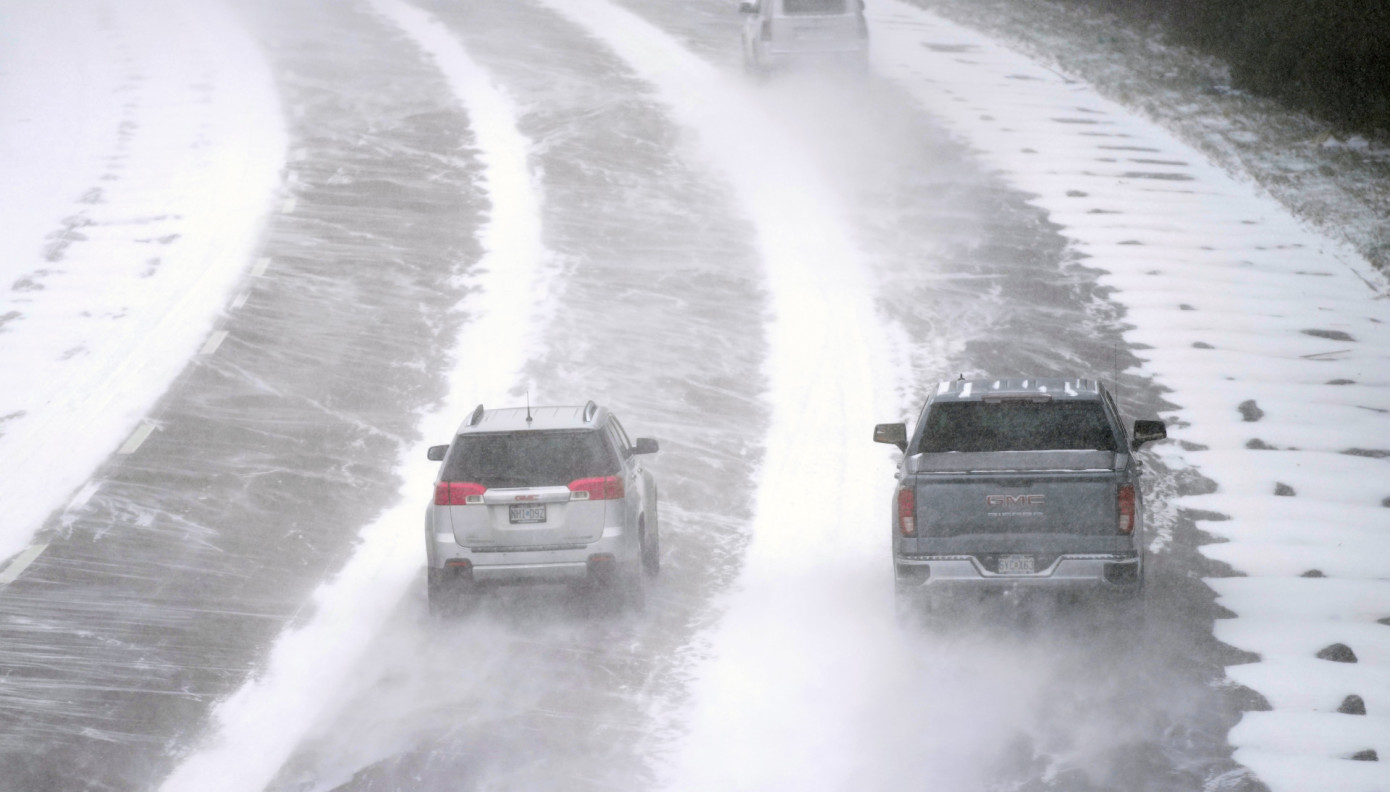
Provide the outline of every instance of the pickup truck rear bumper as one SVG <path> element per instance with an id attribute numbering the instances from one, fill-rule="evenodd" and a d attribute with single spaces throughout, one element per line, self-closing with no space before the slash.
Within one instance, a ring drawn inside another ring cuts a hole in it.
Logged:
<path id="1" fill-rule="evenodd" d="M 1057 589 L 1067 588 L 1132 589 L 1137 587 L 1142 578 L 1141 561 L 1137 552 L 1061 554 L 1041 559 L 1037 569 L 1031 573 L 1003 573 L 991 570 L 993 558 L 970 555 L 916 555 L 895 557 L 895 578 L 899 590 L 941 590 L 957 588 L 1024 588 Z"/>

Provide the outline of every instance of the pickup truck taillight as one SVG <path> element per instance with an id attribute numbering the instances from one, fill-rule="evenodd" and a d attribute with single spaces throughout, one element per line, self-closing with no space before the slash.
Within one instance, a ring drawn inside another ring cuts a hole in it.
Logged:
<path id="1" fill-rule="evenodd" d="M 909 487 L 899 488 L 896 496 L 900 534 L 905 537 L 915 537 L 917 533 L 915 506 L 915 491 Z"/>
<path id="2" fill-rule="evenodd" d="M 1134 486 L 1130 485 L 1121 485 L 1117 492 L 1118 532 L 1122 534 L 1133 534 L 1136 509 Z"/>
<path id="3" fill-rule="evenodd" d="M 469 482 L 448 482 L 442 481 L 437 483 L 434 504 L 439 505 L 466 505 L 481 504 L 483 494 L 487 489 L 480 484 Z"/>
<path id="4" fill-rule="evenodd" d="M 568 486 L 571 491 L 571 500 L 596 500 L 619 499 L 624 498 L 625 490 L 623 479 L 619 476 L 608 477 L 589 478 L 572 481 Z"/>

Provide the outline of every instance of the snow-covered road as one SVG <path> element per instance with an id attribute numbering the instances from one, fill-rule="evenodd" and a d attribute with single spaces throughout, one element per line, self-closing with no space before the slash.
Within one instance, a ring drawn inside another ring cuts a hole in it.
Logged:
<path id="1" fill-rule="evenodd" d="M 738 73 L 738 14 L 719 0 L 674 5 L 658 0 L 507 3 L 251 3 L 235 13 L 150 0 L 113 6 L 68 0 L 47 10 L 5 3 L 7 47 L 0 51 L 0 153 L 27 176 L 4 185 L 8 287 L 0 311 L 0 364 L 27 377 L 0 429 L 4 503 L 19 515 L 2 535 L 0 689 L 0 770 L 26 788 L 86 782 L 113 789 L 739 788 L 744 789 L 1253 789 L 1385 789 L 1390 748 L 1390 584 L 1378 553 L 1390 524 L 1390 342 L 1385 279 L 1354 254 L 1300 227 L 1278 203 L 1084 85 L 907 3 L 872 3 L 873 75 L 795 75 L 755 85 Z M 1094 609 L 994 614 L 954 630 L 901 631 L 892 619 L 886 530 L 893 457 L 867 439 L 874 422 L 908 417 L 933 380 L 958 373 L 1115 375 L 1133 417 L 1164 416 L 1174 440 L 1149 452 L 1154 516 L 1148 626 L 1139 632 Z M 419 514 L 433 472 L 422 456 L 475 404 L 520 400 L 608 402 L 637 433 L 658 436 L 665 571 L 645 614 L 607 614 L 548 591 L 495 597 L 465 619 L 440 624 L 423 613 Z M 111 379 L 136 369 L 139 388 Z"/>

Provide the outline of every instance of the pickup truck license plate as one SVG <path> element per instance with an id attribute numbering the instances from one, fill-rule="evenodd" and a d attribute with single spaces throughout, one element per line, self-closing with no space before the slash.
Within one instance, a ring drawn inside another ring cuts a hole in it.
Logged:
<path id="1" fill-rule="evenodd" d="M 1004 555 L 999 557 L 998 564 L 998 573 L 1006 575 L 1013 574 L 1031 574 L 1035 573 L 1034 557 L 1030 555 Z"/>
<path id="2" fill-rule="evenodd" d="M 545 504 L 529 504 L 525 505 L 509 505 L 509 521 L 514 524 L 521 523 L 542 523 L 546 521 L 547 517 Z"/>

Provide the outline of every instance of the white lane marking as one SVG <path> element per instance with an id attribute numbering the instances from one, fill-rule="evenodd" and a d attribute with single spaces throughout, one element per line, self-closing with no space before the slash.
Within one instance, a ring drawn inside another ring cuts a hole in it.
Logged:
<path id="1" fill-rule="evenodd" d="M 232 304 L 232 309 L 239 309 L 243 307 L 249 299 L 250 295 L 250 291 L 243 291 L 235 298 Z"/>
<path id="2" fill-rule="evenodd" d="M 83 487 L 68 505 L 67 510 L 70 511 L 84 507 L 101 487 L 101 483 L 88 483 Z"/>
<path id="3" fill-rule="evenodd" d="M 200 355 L 210 355 L 216 352 L 228 335 L 229 331 L 224 330 L 220 330 L 213 333 L 199 352 Z"/>
<path id="4" fill-rule="evenodd" d="M 42 554 L 48 545 L 47 543 L 32 545 L 13 559 L 0 575 L 0 587 L 7 586 L 15 580 Z"/>
<path id="5" fill-rule="evenodd" d="M 64 509 L 61 518 L 61 524 L 66 528 L 74 524 L 77 518 L 76 513 L 84 507 L 101 487 L 100 483 L 88 482 Z"/>
<path id="6" fill-rule="evenodd" d="M 118 455 L 128 455 L 133 453 L 141 447 L 141 446 L 154 430 L 154 423 L 144 422 L 118 451 Z"/>
<path id="7" fill-rule="evenodd" d="M 267 257 L 260 257 L 257 261 L 251 271 L 252 277 L 259 277 L 264 275 L 271 263 L 271 259 Z"/>

